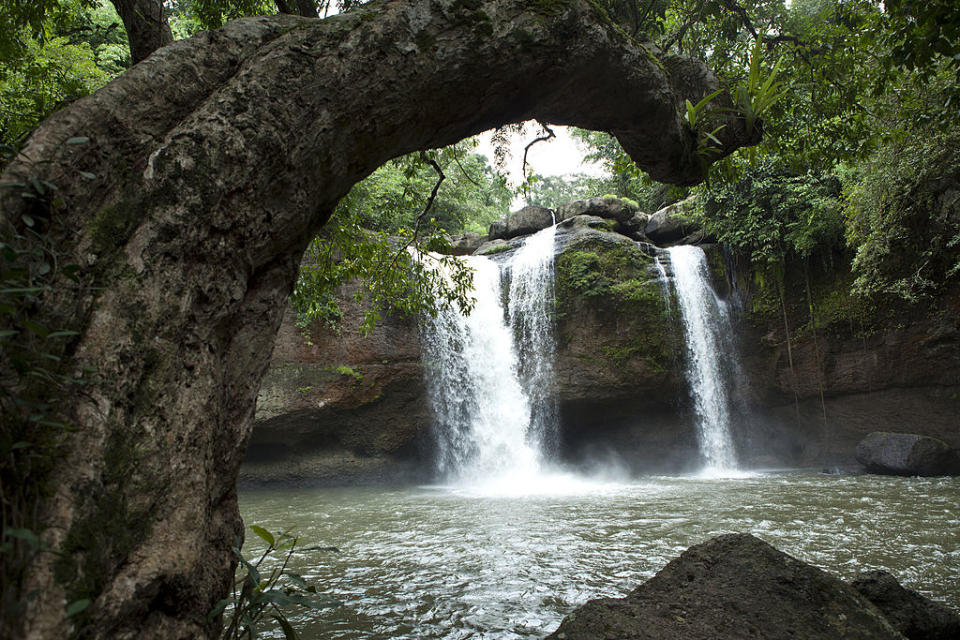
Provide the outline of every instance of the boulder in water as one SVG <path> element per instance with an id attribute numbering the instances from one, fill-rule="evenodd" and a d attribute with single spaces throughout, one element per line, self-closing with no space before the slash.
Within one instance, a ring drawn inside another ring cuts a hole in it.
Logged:
<path id="1" fill-rule="evenodd" d="M 527 206 L 510 214 L 506 219 L 497 221 L 490 225 L 489 240 L 502 239 L 510 239 L 518 236 L 530 234 L 551 226 L 554 222 L 554 212 L 550 209 L 538 206 Z"/>
<path id="2" fill-rule="evenodd" d="M 604 598 L 590 601 L 569 615 L 549 638 L 553 640 L 719 640 L 855 640 L 904 640 L 902 636 L 871 603 L 852 587 L 834 576 L 800 561 L 747 534 L 731 534 L 717 537 L 689 549 L 624 598 Z"/>
<path id="3" fill-rule="evenodd" d="M 882 612 L 891 625 L 910 640 L 960 640 L 960 616 L 945 606 L 930 600 L 911 590 L 902 587 L 893 576 L 883 571 L 875 570 L 862 573 L 851 583 L 854 588 Z"/>
<path id="4" fill-rule="evenodd" d="M 909 433 L 873 432 L 861 440 L 856 448 L 856 459 L 871 473 L 889 475 L 925 476 L 948 475 L 960 475 L 960 454 L 945 442 L 936 438 Z"/>
<path id="5" fill-rule="evenodd" d="M 507 232 L 507 219 L 500 219 L 492 222 L 489 227 L 488 233 L 488 237 L 490 240 L 505 239 Z"/>
<path id="6" fill-rule="evenodd" d="M 637 204 L 631 201 L 611 196 L 601 198 L 597 197 L 564 203 L 558 207 L 556 217 L 558 223 L 578 215 L 589 215 L 614 220 L 620 223 L 628 223 L 638 212 Z"/>

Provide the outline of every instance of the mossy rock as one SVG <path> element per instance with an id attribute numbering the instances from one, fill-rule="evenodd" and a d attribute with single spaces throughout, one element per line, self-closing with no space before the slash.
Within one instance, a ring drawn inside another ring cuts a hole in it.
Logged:
<path id="1" fill-rule="evenodd" d="M 679 346 L 675 315 L 670 310 L 677 308 L 671 293 L 664 289 L 654 266 L 654 259 L 635 243 L 611 233 L 593 232 L 571 241 L 555 261 L 555 290 L 561 349 L 577 350 L 584 346 L 571 344 L 584 339 L 584 332 L 592 336 L 589 356 L 595 365 L 612 370 L 630 371 L 625 366 L 632 363 L 651 373 L 662 373 L 674 369 Z M 582 360 L 585 354 L 572 352 L 573 357 Z"/>

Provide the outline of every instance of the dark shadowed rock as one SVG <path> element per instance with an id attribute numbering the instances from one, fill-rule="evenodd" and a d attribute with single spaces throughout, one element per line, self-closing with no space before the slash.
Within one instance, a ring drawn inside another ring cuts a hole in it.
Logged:
<path id="1" fill-rule="evenodd" d="M 716 236 L 709 234 L 702 228 L 698 228 L 681 239 L 675 244 L 688 245 L 715 244 L 717 240 Z"/>
<path id="2" fill-rule="evenodd" d="M 669 312 L 676 304 L 659 279 L 655 261 L 645 246 L 610 230 L 616 224 L 615 220 L 580 214 L 558 224 L 555 263 L 556 356 L 554 366 L 563 437 L 562 450 L 571 462 L 590 465 L 593 459 L 606 458 L 610 450 L 635 471 L 678 471 L 697 458 L 695 433 L 675 418 L 677 405 L 686 399 L 687 388 L 680 360 L 683 348 L 677 315 Z"/>
<path id="3" fill-rule="evenodd" d="M 502 239 L 506 237 L 507 231 L 507 223 L 506 219 L 502 219 L 491 222 L 488 231 L 488 239 L 493 240 Z"/>
<path id="4" fill-rule="evenodd" d="M 249 486 L 270 483 L 299 484 L 346 484 L 408 480 L 417 455 L 415 441 L 424 434 L 430 419 L 421 363 L 417 318 L 388 315 L 366 336 L 359 332 L 369 306 L 354 299 L 360 284 L 353 280 L 335 291 L 342 317 L 334 328 L 316 320 L 305 329 L 295 325 L 295 312 L 288 310 L 279 329 L 270 364 L 258 394 L 255 426 L 238 479 Z"/>
<path id="5" fill-rule="evenodd" d="M 913 591 L 902 587 L 892 575 L 883 571 L 876 570 L 862 573 L 851 583 L 854 588 L 882 612 L 891 625 L 910 640 L 960 640 L 960 616 L 945 606 L 932 601 Z"/>
<path id="6" fill-rule="evenodd" d="M 453 239 L 451 243 L 451 254 L 459 256 L 472 254 L 487 240 L 487 236 L 482 234 L 468 232 Z"/>
<path id="7" fill-rule="evenodd" d="M 748 534 L 731 534 L 717 537 L 689 549 L 625 598 L 607 598 L 592 600 L 569 615 L 549 638 L 557 640 L 767 640 L 903 640 L 903 636 L 857 591 L 834 576 L 793 558 Z"/>
<path id="8" fill-rule="evenodd" d="M 650 216 L 642 212 L 638 212 L 629 219 L 623 222 L 618 222 L 615 229 L 617 232 L 639 241 L 646 241 L 645 229 L 649 221 Z"/>
<path id="9" fill-rule="evenodd" d="M 698 230 L 701 226 L 691 219 L 690 215 L 695 205 L 695 199 L 692 197 L 677 203 L 669 205 L 651 215 L 645 229 L 645 235 L 653 242 L 659 245 L 674 244 Z"/>
<path id="10" fill-rule="evenodd" d="M 626 223 L 638 213 L 638 209 L 635 203 L 615 197 L 596 197 L 587 199 L 571 201 L 563 204 L 558 207 L 556 216 L 558 223 L 578 215 L 590 215 L 614 220 L 621 223 Z"/>
<path id="11" fill-rule="evenodd" d="M 510 239 L 522 235 L 527 235 L 548 227 L 554 223 L 554 212 L 550 209 L 537 206 L 527 206 L 517 211 L 512 213 L 504 220 L 495 221 L 490 227 L 489 236 L 490 240 L 501 239 Z"/>
<path id="12" fill-rule="evenodd" d="M 596 216 L 583 214 L 568 218 L 559 223 L 558 228 L 561 243 L 565 246 L 574 238 L 578 237 L 584 233 L 588 233 L 589 229 L 612 232 L 617 224 L 612 220 Z M 619 242 L 625 241 L 622 237 L 614 239 Z"/>
<path id="13" fill-rule="evenodd" d="M 856 447 L 856 459 L 871 473 L 890 475 L 910 475 L 927 476 L 960 474 L 960 458 L 957 451 L 941 440 L 927 436 L 905 433 L 874 432 L 867 435 Z"/>

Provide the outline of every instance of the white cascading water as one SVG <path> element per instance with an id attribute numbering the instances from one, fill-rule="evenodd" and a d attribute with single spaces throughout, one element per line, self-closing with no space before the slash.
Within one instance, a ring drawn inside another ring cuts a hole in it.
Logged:
<path id="1" fill-rule="evenodd" d="M 708 475 L 723 475 L 737 470 L 736 455 L 730 428 L 730 401 L 723 370 L 722 357 L 735 357 L 729 338 L 731 331 L 726 304 L 717 297 L 710 285 L 706 256 L 701 248 L 693 246 L 678 246 L 667 249 L 674 276 L 673 280 L 683 321 L 688 354 L 686 373 L 696 409 L 701 452 L 705 460 L 704 473 Z"/>
<path id="2" fill-rule="evenodd" d="M 553 270 L 556 227 L 551 226 L 529 237 L 508 263 L 510 284 L 508 299 L 508 317 L 516 342 L 520 365 L 519 372 L 520 383 L 530 402 L 530 421 L 527 439 L 537 444 L 546 456 L 550 457 L 557 449 L 558 408 L 553 391 L 555 347 L 551 310 L 553 302 Z"/>
<path id="3" fill-rule="evenodd" d="M 439 473 L 447 479 L 468 484 L 485 483 L 501 478 L 535 477 L 542 467 L 545 444 L 551 444 L 556 427 L 554 403 L 551 392 L 553 345 L 548 303 L 552 297 L 553 227 L 530 237 L 505 266 L 510 270 L 511 288 L 509 315 L 503 310 L 500 266 L 489 258 L 474 256 L 464 258 L 473 269 L 475 309 L 466 317 L 453 308 L 428 321 L 422 336 L 429 391 L 436 422 Z"/>

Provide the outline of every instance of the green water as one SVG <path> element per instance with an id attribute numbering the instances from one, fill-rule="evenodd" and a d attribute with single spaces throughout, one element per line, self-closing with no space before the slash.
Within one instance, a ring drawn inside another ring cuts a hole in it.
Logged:
<path id="1" fill-rule="evenodd" d="M 339 553 L 307 552 L 293 559 L 294 569 L 343 604 L 337 608 L 292 617 L 304 638 L 539 638 L 554 630 L 563 616 L 592 597 L 624 595 L 689 546 L 724 532 L 749 532 L 796 557 L 849 579 L 865 569 L 886 569 L 906 586 L 960 610 L 960 479 L 930 479 L 824 475 L 810 472 L 769 473 L 736 479 L 652 477 L 625 483 L 586 482 L 563 477 L 518 481 L 510 486 L 478 488 L 437 487 L 308 489 L 244 492 L 239 499 L 246 524 L 259 524 L 273 530 L 293 528 L 308 545 L 337 546 Z M 255 553 L 260 539 L 248 533 L 247 553 Z M 276 629 L 266 637 L 283 637 Z"/>

